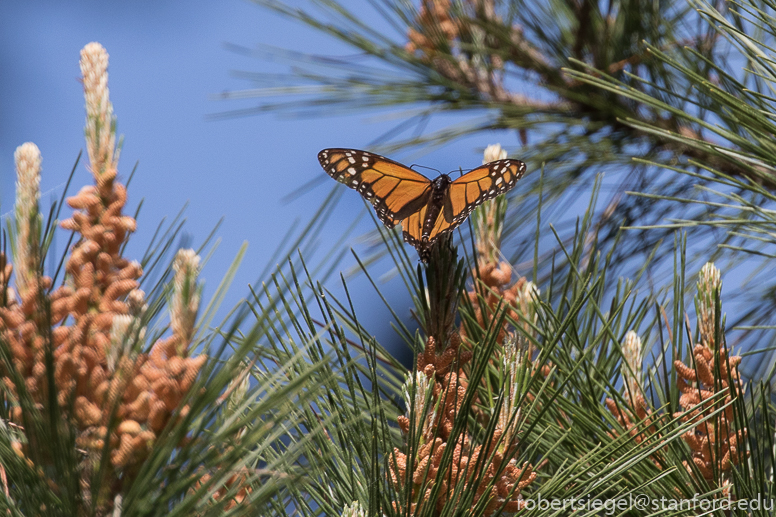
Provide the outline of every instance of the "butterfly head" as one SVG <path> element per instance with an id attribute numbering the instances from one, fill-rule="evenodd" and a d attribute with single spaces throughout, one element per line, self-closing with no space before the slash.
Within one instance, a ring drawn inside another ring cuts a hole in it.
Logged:
<path id="1" fill-rule="evenodd" d="M 437 192 L 441 191 L 445 191 L 452 182 L 451 178 L 446 174 L 442 174 L 438 177 L 432 181 L 432 188 Z"/>

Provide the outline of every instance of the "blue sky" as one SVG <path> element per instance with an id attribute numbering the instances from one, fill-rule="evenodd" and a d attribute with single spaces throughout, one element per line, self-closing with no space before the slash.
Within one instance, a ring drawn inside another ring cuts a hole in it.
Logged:
<path id="1" fill-rule="evenodd" d="M 7 215 L 13 206 L 14 175 L 13 152 L 18 145 L 31 140 L 39 146 L 43 155 L 42 202 L 44 209 L 59 196 L 78 153 L 83 147 L 84 110 L 78 62 L 80 49 L 89 41 L 100 41 L 110 54 L 109 87 L 120 134 L 125 138 L 119 166 L 120 174 L 125 180 L 137 163 L 139 168 L 129 188 L 129 206 L 132 210 L 142 198 L 145 202 L 127 255 L 139 259 L 162 217 L 172 218 L 188 202 L 186 230 L 196 245 L 203 240 L 222 217 L 225 221 L 217 233 L 222 243 L 202 274 L 207 284 L 206 296 L 212 292 L 244 240 L 250 247 L 227 301 L 228 306 L 247 294 L 247 284 L 255 280 L 295 219 L 307 222 L 330 189 L 326 184 L 289 203 L 281 200 L 297 186 L 323 174 L 315 157 L 322 147 L 365 147 L 393 124 L 365 115 L 298 119 L 271 114 L 214 120 L 211 115 L 256 105 L 256 101 L 220 101 L 217 94 L 254 86 L 229 74 L 235 70 L 273 74 L 289 70 L 287 63 L 250 57 L 227 50 L 227 43 L 250 48 L 266 45 L 331 55 L 350 55 L 354 52 L 327 37 L 245 1 L 228 0 L 216 2 L 146 1 L 127 2 L 86 0 L 50 1 L 0 2 L 0 190 L 0 213 Z M 514 149 L 517 138 L 494 135 L 479 135 L 422 157 L 418 162 L 444 171 L 480 164 L 482 148 L 496 141 Z M 337 221 L 323 238 L 338 236 L 336 224 L 349 225 L 364 207 L 358 195 L 350 192 L 337 211 Z M 369 312 L 376 333 L 390 332 L 385 312 Z M 73 193 L 90 179 L 82 161 L 74 177 Z M 345 1 L 378 24 L 382 21 L 360 1 Z M 358 229 L 363 233 L 371 229 L 371 221 L 365 216 Z"/>

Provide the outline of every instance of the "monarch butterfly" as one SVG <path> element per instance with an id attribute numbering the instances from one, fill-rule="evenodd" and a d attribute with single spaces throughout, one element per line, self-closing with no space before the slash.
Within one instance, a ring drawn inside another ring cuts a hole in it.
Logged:
<path id="1" fill-rule="evenodd" d="M 494 161 L 478 167 L 453 181 L 445 173 L 432 181 L 421 174 L 391 159 L 361 150 L 335 148 L 321 150 L 317 157 L 322 167 L 332 178 L 354 189 L 371 202 L 379 219 L 390 229 L 398 223 L 402 225 L 404 240 L 416 248 L 422 261 L 426 262 L 433 244 L 442 235 L 458 227 L 479 204 L 510 190 L 523 175 L 526 169 L 525 162 L 509 159 Z"/>

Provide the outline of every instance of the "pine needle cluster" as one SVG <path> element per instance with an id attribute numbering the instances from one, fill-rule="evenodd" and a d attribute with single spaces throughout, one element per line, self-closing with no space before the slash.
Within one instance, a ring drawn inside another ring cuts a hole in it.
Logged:
<path id="1" fill-rule="evenodd" d="M 269 450 L 281 434 L 257 423 L 287 418 L 279 399 L 295 400 L 296 388 L 285 394 L 282 386 L 258 401 L 265 388 L 247 381 L 255 376 L 260 328 L 240 325 L 250 311 L 243 309 L 230 328 L 207 334 L 201 324 L 213 318 L 214 304 L 202 315 L 201 259 L 197 250 L 179 248 L 158 283 L 150 286 L 150 295 L 141 288 L 147 268 L 153 269 L 173 247 L 179 228 L 167 229 L 166 239 L 153 245 L 141 262 L 125 257 L 124 250 L 138 223 L 127 211 L 128 192 L 118 175 L 119 141 L 108 89 L 108 53 L 99 43 L 88 43 L 80 53 L 86 108 L 86 144 L 92 183 L 64 201 L 75 212 L 59 222 L 60 205 L 54 207 L 45 225 L 39 205 L 42 158 L 37 145 L 27 142 L 16 150 L 17 192 L 13 224 L 8 225 L 12 254 L 0 253 L 0 394 L 0 506 L 9 515 L 164 515 L 187 507 L 197 515 L 222 515 L 226 509 L 246 515 L 279 496 L 277 490 L 259 494 L 253 487 L 260 480 L 289 479 L 293 469 L 275 470 L 276 460 L 258 451 Z M 50 248 L 54 231 L 70 231 L 71 244 L 54 278 L 41 274 L 46 260 L 56 260 Z M 233 340 L 238 327 L 248 332 L 246 342 L 237 346 Z M 220 350 L 210 347 L 221 336 Z M 230 356 L 219 359 L 229 345 Z M 309 376 L 316 367 L 305 365 Z M 170 323 L 159 325 L 164 314 Z M 239 387 L 229 384 L 239 378 Z"/>

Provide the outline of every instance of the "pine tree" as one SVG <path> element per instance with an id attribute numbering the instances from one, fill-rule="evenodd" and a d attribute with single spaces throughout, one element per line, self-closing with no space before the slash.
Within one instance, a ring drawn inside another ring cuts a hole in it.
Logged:
<path id="1" fill-rule="evenodd" d="M 385 229 L 375 216 L 375 234 L 412 299 L 413 324 L 402 320 L 403 309 L 391 308 L 397 333 L 415 355 L 411 370 L 398 363 L 358 319 L 372 308 L 355 305 L 344 274 L 335 287 L 339 243 L 314 266 L 304 258 L 333 205 L 333 195 L 296 239 L 281 266 L 266 271 L 224 323 L 213 324 L 214 313 L 233 274 L 232 269 L 203 309 L 199 250 L 174 248 L 179 222 L 160 230 L 141 261 L 125 256 L 124 244 L 138 224 L 126 211 L 128 192 L 118 173 L 120 141 L 107 89 L 107 51 L 94 43 L 82 51 L 89 184 L 65 200 L 74 213 L 60 218 L 64 197 L 45 220 L 39 206 L 40 150 L 30 142 L 17 149 L 17 203 L 6 233 L 12 249 L 0 256 L 0 508 L 10 515 L 282 515 L 321 516 L 666 515 L 771 515 L 776 461 L 770 355 L 738 351 L 723 306 L 751 328 L 745 339 L 767 339 L 768 299 L 748 297 L 745 305 L 722 289 L 735 263 L 750 268 L 767 264 L 773 219 L 770 35 L 776 33 L 773 5 L 761 3 L 598 2 L 553 0 L 549 3 L 424 0 L 417 10 L 406 2 L 373 3 L 398 30 L 395 42 L 330 1 L 331 23 L 269 0 L 260 2 L 338 37 L 393 67 L 396 75 L 348 61 L 308 61 L 324 67 L 288 79 L 319 84 L 322 96 L 308 103 L 359 109 L 428 102 L 429 111 L 486 109 L 490 120 L 395 145 L 432 145 L 484 128 L 511 128 L 525 141 L 521 156 L 534 170 L 519 196 L 493 198 L 473 212 L 469 234 L 445 234 L 422 263 L 396 230 Z M 572 194 L 573 180 L 591 182 L 589 207 L 568 226 L 558 212 Z M 610 170 L 635 194 L 602 203 L 601 166 Z M 377 290 L 385 264 L 355 255 L 361 272 Z M 72 231 L 72 246 L 63 257 L 50 257 L 53 231 Z M 62 264 L 52 279 L 41 274 L 48 259 Z M 534 82 L 544 93 L 522 95 L 517 85 Z M 504 156 L 500 146 L 486 148 L 484 162 Z M 762 293 L 771 287 L 765 268 L 760 274 Z M 711 251 L 698 243 L 718 236 Z"/>

